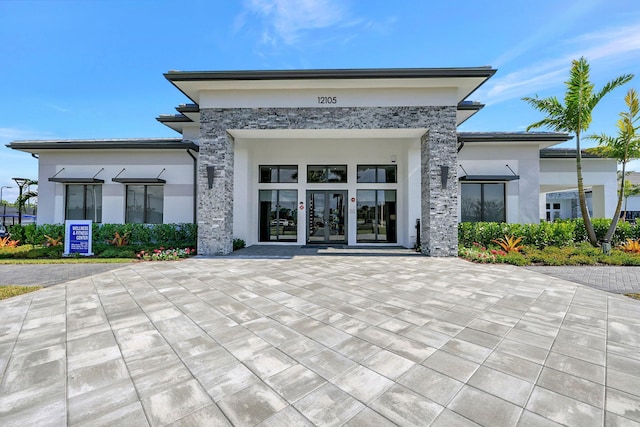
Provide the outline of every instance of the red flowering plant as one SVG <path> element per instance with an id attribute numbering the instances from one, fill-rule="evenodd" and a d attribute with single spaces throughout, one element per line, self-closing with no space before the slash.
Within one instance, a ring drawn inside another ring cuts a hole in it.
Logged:
<path id="1" fill-rule="evenodd" d="M 476 242 L 473 242 L 471 247 L 464 247 L 462 245 L 459 249 L 459 255 L 460 257 L 473 262 L 486 263 L 507 263 L 517 265 L 525 265 L 527 262 L 520 252 L 509 252 L 502 249 L 488 248 Z"/>

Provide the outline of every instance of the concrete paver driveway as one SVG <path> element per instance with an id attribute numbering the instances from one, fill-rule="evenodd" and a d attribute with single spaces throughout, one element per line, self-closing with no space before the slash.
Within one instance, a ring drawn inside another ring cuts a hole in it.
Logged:
<path id="1" fill-rule="evenodd" d="M 0 422 L 3 426 L 82 425 L 208 425 L 268 426 L 311 425 L 382 426 L 391 425 L 486 426 L 543 425 L 599 426 L 640 425 L 640 302 L 511 266 L 479 265 L 459 260 L 406 256 L 299 256 L 287 259 L 225 258 L 134 264 L 0 302 Z"/>

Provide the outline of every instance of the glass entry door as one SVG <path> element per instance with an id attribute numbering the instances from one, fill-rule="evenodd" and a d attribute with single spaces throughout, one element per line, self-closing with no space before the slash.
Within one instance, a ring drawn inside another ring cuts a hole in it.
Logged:
<path id="1" fill-rule="evenodd" d="M 307 191 L 307 205 L 308 209 L 307 216 L 308 226 L 307 243 L 313 243 L 317 244 L 328 243 L 339 243 L 343 244 L 347 242 L 347 236 L 346 227 L 347 221 L 346 217 L 347 213 L 347 191 L 325 190 Z"/>

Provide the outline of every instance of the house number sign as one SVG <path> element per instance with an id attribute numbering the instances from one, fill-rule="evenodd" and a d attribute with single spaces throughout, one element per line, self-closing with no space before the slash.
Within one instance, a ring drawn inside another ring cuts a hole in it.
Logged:
<path id="1" fill-rule="evenodd" d="M 338 100 L 337 96 L 318 96 L 317 99 L 317 103 L 320 104 L 337 104 Z"/>

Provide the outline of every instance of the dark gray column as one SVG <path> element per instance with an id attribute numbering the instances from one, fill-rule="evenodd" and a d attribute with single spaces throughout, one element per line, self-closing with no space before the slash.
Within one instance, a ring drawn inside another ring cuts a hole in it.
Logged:
<path id="1" fill-rule="evenodd" d="M 429 130 L 421 139 L 421 192 L 422 196 L 421 247 L 423 253 L 432 256 L 458 256 L 458 220 L 457 216 L 458 196 L 457 161 L 457 139 L 455 123 L 455 110 L 452 106 L 448 111 L 443 111 L 441 118 L 437 123 L 431 123 Z M 454 118 L 442 117 L 452 114 Z"/>
<path id="2" fill-rule="evenodd" d="M 226 132 L 230 125 L 223 120 L 224 112 L 217 110 L 203 110 L 200 116 L 200 146 L 198 162 L 198 219 L 198 253 L 206 255 L 224 255 L 233 251 L 233 208 L 234 144 L 233 138 Z"/>

